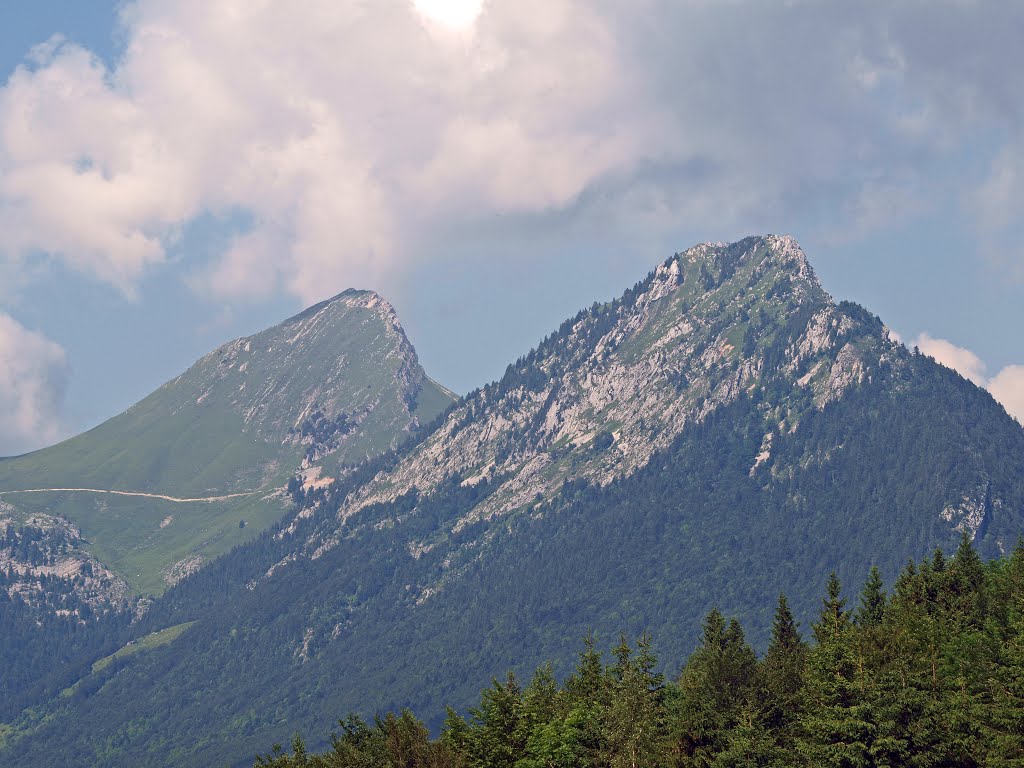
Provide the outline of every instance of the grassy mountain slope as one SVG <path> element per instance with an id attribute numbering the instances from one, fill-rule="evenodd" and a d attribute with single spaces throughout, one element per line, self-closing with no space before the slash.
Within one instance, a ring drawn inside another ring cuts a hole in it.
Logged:
<path id="1" fill-rule="evenodd" d="M 454 398 L 424 374 L 391 306 L 372 291 L 348 291 L 263 332 L 224 345 L 120 415 L 83 434 L 52 447 L 23 456 L 0 460 L 0 496 L 22 516 L 41 511 L 60 514 L 77 524 L 96 555 L 141 591 L 157 592 L 192 567 L 252 538 L 285 512 L 280 491 L 297 468 L 329 460 L 331 469 L 354 463 L 396 446 L 418 423 L 432 420 Z M 94 492 L 111 491 L 170 496 L 171 500 Z M 26 489 L 91 489 L 40 493 L 16 493 Z M 229 497 L 180 503 L 174 499 L 199 499 Z"/>
<path id="2" fill-rule="evenodd" d="M 892 341 L 882 323 L 862 308 L 828 298 L 793 240 L 768 237 L 694 248 L 669 260 L 620 299 L 579 313 L 494 383 L 460 401 L 432 435 L 358 469 L 331 487 L 296 491 L 297 508 L 275 528 L 170 589 L 136 629 L 140 634 L 195 621 L 174 642 L 86 675 L 73 696 L 57 699 L 13 721 L 0 761 L 26 766 L 43 756 L 88 765 L 247 764 L 250 745 L 284 741 L 295 729 L 318 734 L 351 709 L 368 713 L 410 705 L 436 725 L 447 702 L 462 707 L 476 700 L 478 681 L 554 657 L 568 671 L 566 653 L 589 628 L 608 639 L 620 632 L 653 631 L 664 659 L 683 659 L 697 641 L 700 619 L 712 604 L 740 617 L 762 646 L 775 596 L 784 589 L 805 621 L 814 609 L 826 574 L 834 568 L 847 583 L 856 583 L 875 562 L 890 579 L 908 556 L 954 546 L 963 530 L 989 555 L 1008 550 L 1024 528 L 1024 431 L 984 390 Z"/>

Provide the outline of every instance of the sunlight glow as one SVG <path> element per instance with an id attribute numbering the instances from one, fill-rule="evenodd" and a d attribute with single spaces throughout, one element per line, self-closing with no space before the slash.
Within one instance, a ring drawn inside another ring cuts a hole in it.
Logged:
<path id="1" fill-rule="evenodd" d="M 454 29 L 465 29 L 471 27 L 481 13 L 483 5 L 483 0 L 412 0 L 413 6 L 426 19 Z"/>

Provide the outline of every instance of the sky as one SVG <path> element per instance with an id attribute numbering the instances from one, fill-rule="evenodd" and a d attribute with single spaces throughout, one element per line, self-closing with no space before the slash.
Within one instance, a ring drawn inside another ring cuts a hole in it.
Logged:
<path id="1" fill-rule="evenodd" d="M 136 0 L 129 2 L 35 0 L 5 5 L 0 43 L 0 456 L 34 449 L 82 431 L 123 410 L 222 342 L 259 330 L 348 287 L 373 288 L 393 302 L 428 374 L 460 393 L 484 384 L 580 307 L 618 295 L 665 258 L 694 244 L 769 232 L 795 235 L 831 295 L 860 302 L 904 339 L 988 389 L 1011 413 L 1024 420 L 1024 87 L 1024 4 L 976 0 L 789 0 L 306 0 Z"/>

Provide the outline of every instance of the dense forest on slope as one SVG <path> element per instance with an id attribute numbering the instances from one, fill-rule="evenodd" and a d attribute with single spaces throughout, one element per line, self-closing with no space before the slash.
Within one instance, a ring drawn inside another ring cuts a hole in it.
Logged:
<path id="1" fill-rule="evenodd" d="M 341 712 L 414 708 L 433 729 L 442 725 L 444 704 L 467 707 L 477 694 L 478 681 L 513 667 L 521 676 L 550 658 L 563 670 L 572 663 L 572 643 L 593 628 L 601 637 L 651 630 L 665 659 L 684 659 L 694 648 L 701 619 L 714 604 L 743 620 L 754 647 L 764 649 L 770 637 L 773 595 L 789 593 L 797 619 L 806 623 L 814 616 L 818 581 L 832 568 L 849 584 L 875 563 L 887 579 L 895 578 L 908 553 L 921 558 L 937 543 L 952 553 L 960 534 L 937 514 L 949 486 L 983 469 L 1007 506 L 988 510 L 989 530 L 1013 524 L 996 518 L 1024 507 L 1024 476 L 1019 428 L 981 390 L 922 356 L 912 356 L 898 393 L 882 378 L 807 416 L 802 428 L 775 443 L 775 458 L 751 471 L 764 429 L 763 411 L 771 393 L 742 398 L 687 430 L 641 472 L 604 486 L 571 482 L 560 494 L 497 526 L 482 521 L 452 534 L 449 524 L 489 492 L 488 483 L 465 485 L 456 479 L 429 496 L 410 494 L 347 518 L 340 544 L 317 559 L 299 558 L 262 579 L 310 530 L 335 517 L 347 487 L 292 491 L 307 516 L 288 522 L 173 588 L 138 625 L 139 633 L 196 620 L 174 643 L 91 674 L 80 688 L 20 720 L 2 758 L 9 765 L 31 765 L 45 755 L 88 765 L 240 764 L 253 746 L 287 738 L 292 729 L 319 732 Z M 415 556 L 395 542 L 419 541 L 444 534 L 447 545 Z M 389 456 L 358 471 L 364 478 L 397 460 Z M 979 548 L 999 553 L 996 539 L 978 534 Z M 444 587 L 425 600 L 418 585 L 437 583 Z M 962 445 L 979 447 L 965 460 Z"/>
<path id="2" fill-rule="evenodd" d="M 0 676 L 0 718 L 8 720 L 17 716 L 26 706 L 59 692 L 68 683 L 89 672 L 90 662 L 115 649 L 126 637 L 131 615 L 112 613 L 97 621 L 84 622 L 75 615 L 62 614 L 58 611 L 76 610 L 88 613 L 93 610 L 86 602 L 76 606 L 74 595 L 65 590 L 48 592 L 56 578 L 40 579 L 39 590 L 47 599 L 45 603 L 28 602 L 17 594 L 9 596 L 5 588 L 10 578 L 0 571 L 0 663 L 5 671 Z M 54 605 L 49 598 L 55 594 L 61 599 Z"/>
<path id="3" fill-rule="evenodd" d="M 81 552 L 78 531 L 64 521 L 40 515 L 30 525 L 14 525 L 0 518 L 0 690 L 0 718 L 6 720 L 16 716 L 25 707 L 60 691 L 69 679 L 73 681 L 88 671 L 90 661 L 127 639 L 131 614 L 123 609 L 125 604 L 111 603 L 108 597 L 117 587 L 115 578 L 98 563 Z"/>
<path id="4" fill-rule="evenodd" d="M 810 638 L 803 638 L 784 595 L 778 598 L 767 651 L 759 658 L 746 639 L 741 624 L 713 608 L 705 617 L 700 642 L 678 673 L 665 678 L 646 633 L 631 647 L 625 637 L 604 657 L 589 636 L 571 674 L 560 684 L 551 664 L 540 666 L 524 687 L 513 673 L 492 682 L 465 718 L 450 709 L 438 739 L 408 709 L 367 720 L 353 714 L 339 721 L 328 751 L 311 755 L 298 735 L 288 753 L 279 746 L 256 759 L 256 768 L 627 768 L 795 766 L 849 768 L 857 766 L 1020 766 L 1024 761 L 1024 548 L 1020 544 L 1010 557 L 984 565 L 965 534 L 954 557 L 948 561 L 941 550 L 902 571 L 888 596 L 878 569 L 872 568 L 857 601 L 849 605 L 835 574 L 830 576 Z"/>

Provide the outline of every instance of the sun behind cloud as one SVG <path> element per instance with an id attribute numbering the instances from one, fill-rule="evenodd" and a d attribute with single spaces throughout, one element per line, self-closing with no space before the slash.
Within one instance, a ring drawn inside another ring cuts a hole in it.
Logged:
<path id="1" fill-rule="evenodd" d="M 412 0 L 413 6 L 425 19 L 459 30 L 471 27 L 481 13 L 483 6 L 483 0 Z"/>

